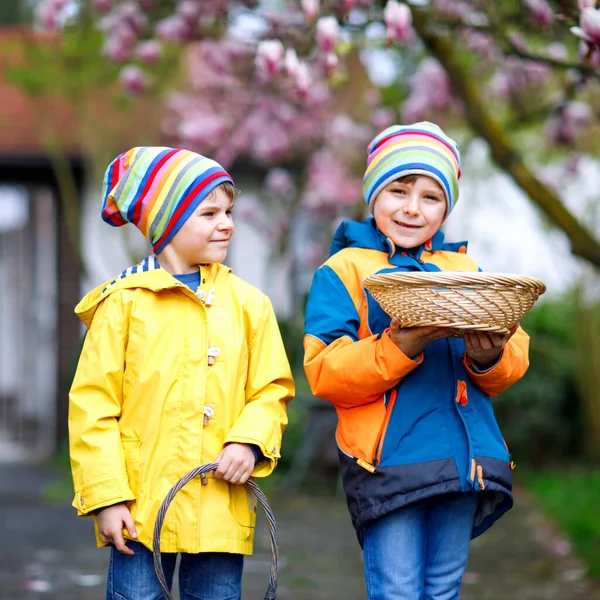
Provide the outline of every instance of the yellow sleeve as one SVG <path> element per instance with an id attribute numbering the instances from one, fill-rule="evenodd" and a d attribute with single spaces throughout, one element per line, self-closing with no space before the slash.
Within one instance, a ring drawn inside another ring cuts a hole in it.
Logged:
<path id="1" fill-rule="evenodd" d="M 267 460 L 258 462 L 252 476 L 263 477 L 268 476 L 276 466 L 279 457 L 283 433 L 287 424 L 286 407 L 293 397 L 295 392 L 291 371 L 275 315 L 270 301 L 265 298 L 260 310 L 260 317 L 254 322 L 253 335 L 249 349 L 249 362 L 246 387 L 246 405 L 225 439 L 225 443 L 237 442 L 257 445 Z"/>
<path id="2" fill-rule="evenodd" d="M 490 396 L 497 396 L 523 377 L 529 367 L 529 335 L 519 327 L 515 333 L 504 347 L 501 358 L 493 368 L 483 373 L 477 373 L 472 370 L 467 354 L 464 357 L 464 363 L 468 374 L 473 383 Z"/>
<path id="3" fill-rule="evenodd" d="M 125 356 L 128 325 L 118 295 L 112 294 L 99 305 L 87 333 L 69 396 L 69 430 L 70 456 L 75 495 L 73 505 L 81 516 L 89 515 L 97 508 L 136 499 L 129 486 L 118 422 L 121 411 Z"/>

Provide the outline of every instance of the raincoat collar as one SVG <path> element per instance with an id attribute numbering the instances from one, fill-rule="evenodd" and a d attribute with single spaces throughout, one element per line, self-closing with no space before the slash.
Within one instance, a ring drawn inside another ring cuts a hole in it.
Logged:
<path id="1" fill-rule="evenodd" d="M 201 299 L 205 297 L 194 293 L 186 286 L 161 267 L 155 255 L 150 255 L 137 264 L 126 269 L 115 278 L 99 286 L 87 294 L 75 308 L 75 312 L 84 323 L 88 326 L 92 319 L 98 304 L 108 296 L 118 290 L 129 288 L 145 288 L 155 292 L 171 288 L 180 288 L 182 292 L 195 299 Z M 230 268 L 220 263 L 199 264 L 201 283 L 200 288 L 204 289 L 206 298 L 214 286 L 226 280 L 231 272 Z"/>

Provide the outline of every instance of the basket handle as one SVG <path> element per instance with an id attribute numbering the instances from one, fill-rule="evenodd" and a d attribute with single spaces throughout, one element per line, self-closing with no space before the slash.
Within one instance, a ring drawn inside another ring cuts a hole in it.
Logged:
<path id="1" fill-rule="evenodd" d="M 160 536 L 165 516 L 169 506 L 178 492 L 188 483 L 197 476 L 216 470 L 218 463 L 207 463 L 192 470 L 178 481 L 169 492 L 160 506 L 155 523 L 153 539 L 153 555 L 155 571 L 166 600 L 172 600 L 171 592 L 165 578 L 162 563 L 160 548 Z M 276 595 L 279 559 L 279 551 L 275 517 L 262 490 L 251 478 L 245 483 L 254 493 L 266 516 L 269 532 L 271 551 L 271 560 L 269 584 L 264 600 L 276 600 Z"/>

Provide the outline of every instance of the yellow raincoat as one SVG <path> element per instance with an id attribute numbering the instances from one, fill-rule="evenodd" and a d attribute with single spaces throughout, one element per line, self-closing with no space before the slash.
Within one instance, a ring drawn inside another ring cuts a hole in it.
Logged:
<path id="1" fill-rule="evenodd" d="M 178 479 L 199 465 L 214 461 L 226 442 L 256 444 L 267 459 L 258 463 L 252 476 L 261 477 L 271 474 L 279 456 L 282 434 L 286 424 L 286 405 L 294 395 L 293 381 L 270 299 L 219 264 L 201 266 L 201 285 L 196 295 L 149 258 L 86 295 L 75 310 L 88 329 L 70 395 L 69 424 L 71 461 L 75 493 L 73 504 L 80 516 L 91 515 L 97 508 L 127 501 L 137 529 L 139 541 L 151 549 L 155 519 L 162 500 Z M 161 550 L 167 552 L 226 552 L 251 554 L 256 515 L 256 502 L 246 486 L 234 485 L 209 477 L 207 486 L 195 479 L 181 490 L 169 508 L 162 531 Z"/>

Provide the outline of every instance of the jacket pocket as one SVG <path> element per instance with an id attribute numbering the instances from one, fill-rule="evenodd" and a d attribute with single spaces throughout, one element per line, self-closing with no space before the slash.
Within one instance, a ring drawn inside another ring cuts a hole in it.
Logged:
<path id="1" fill-rule="evenodd" d="M 140 457 L 141 439 L 122 439 L 122 445 L 123 449 L 127 475 L 130 489 L 138 500 L 140 489 Z"/>
<path id="2" fill-rule="evenodd" d="M 240 526 L 253 529 L 256 524 L 256 515 L 258 506 L 258 502 L 253 492 L 245 485 L 240 485 L 230 484 L 229 488 L 230 492 L 230 510 L 236 520 Z"/>

